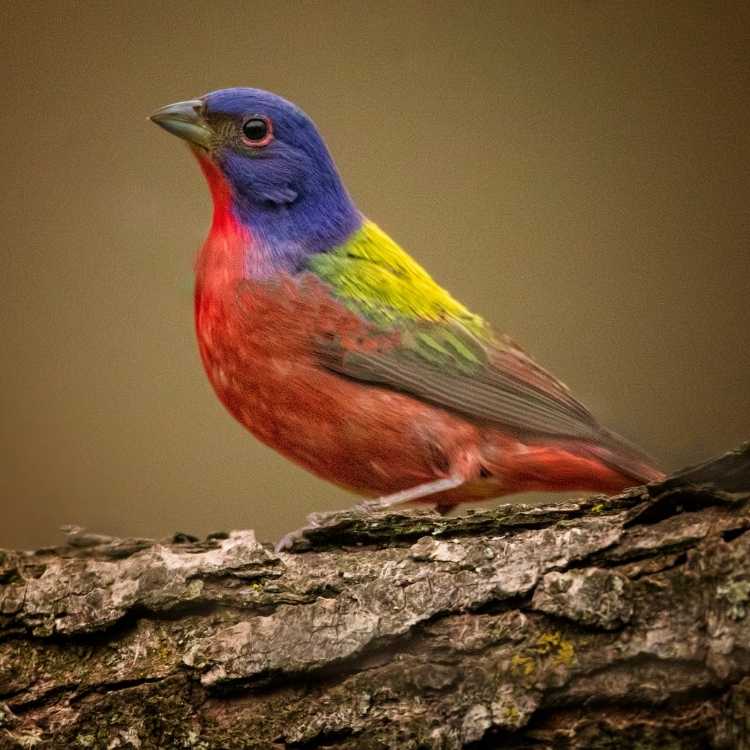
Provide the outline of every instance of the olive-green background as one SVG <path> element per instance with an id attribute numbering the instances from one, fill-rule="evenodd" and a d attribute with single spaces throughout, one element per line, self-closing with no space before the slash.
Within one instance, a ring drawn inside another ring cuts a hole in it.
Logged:
<path id="1" fill-rule="evenodd" d="M 727 449 L 750 436 L 750 262 L 749 174 L 750 16 L 747 3 L 531 1 L 489 3 L 378 2 L 162 3 L 6 3 L 2 13 L 2 226 L 0 318 L 0 545 L 22 547 L 56 542 L 61 523 L 76 523 L 106 533 L 152 535 L 253 526 L 266 539 L 300 524 L 309 511 L 345 506 L 351 499 L 260 445 L 225 413 L 207 383 L 197 356 L 192 324 L 191 265 L 211 217 L 207 189 L 185 146 L 146 121 L 156 107 L 224 86 L 249 85 L 271 89 L 299 103 L 317 122 L 359 207 L 399 240 L 460 298 L 513 336 L 568 384 L 602 419 L 674 468 Z"/>

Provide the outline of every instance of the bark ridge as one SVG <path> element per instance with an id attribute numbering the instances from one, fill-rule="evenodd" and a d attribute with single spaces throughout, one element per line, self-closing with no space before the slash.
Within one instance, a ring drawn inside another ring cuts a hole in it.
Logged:
<path id="1" fill-rule="evenodd" d="M 559 748 L 750 749 L 750 443 L 716 460 L 613 497 L 596 497 L 541 507 L 507 505 L 448 519 L 420 509 L 373 515 L 345 512 L 329 514 L 289 552 L 276 553 L 248 530 L 214 534 L 203 540 L 181 533 L 168 540 L 116 539 L 70 527 L 64 546 L 30 552 L 0 551 L 0 748 L 269 748 L 404 749 Z"/>

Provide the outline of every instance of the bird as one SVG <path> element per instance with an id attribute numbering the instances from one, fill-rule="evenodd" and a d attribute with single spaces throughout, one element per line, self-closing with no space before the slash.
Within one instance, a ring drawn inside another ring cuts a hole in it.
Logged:
<path id="1" fill-rule="evenodd" d="M 441 287 L 413 257 L 356 207 L 314 122 L 298 106 L 274 93 L 255 88 L 227 88 L 162 107 L 151 115 L 152 122 L 187 142 L 205 176 L 213 201 L 213 219 L 195 265 L 194 318 L 200 356 L 213 390 L 229 412 L 258 439 L 311 472 L 363 498 L 358 507 L 371 511 L 409 502 L 428 503 L 444 514 L 459 504 L 528 491 L 582 491 L 610 493 L 664 478 L 652 459 L 629 442 L 600 424 L 568 388 L 539 364 L 509 336 L 498 331 Z M 279 549 L 289 548 L 310 526 L 282 538 Z"/>

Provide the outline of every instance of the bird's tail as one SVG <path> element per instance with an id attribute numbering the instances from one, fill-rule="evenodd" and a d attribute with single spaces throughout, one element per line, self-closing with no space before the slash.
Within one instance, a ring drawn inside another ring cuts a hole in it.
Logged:
<path id="1" fill-rule="evenodd" d="M 621 473 L 625 478 L 633 480 L 633 484 L 643 484 L 663 480 L 666 476 L 664 472 L 657 468 L 656 463 L 650 456 L 619 435 L 601 427 L 601 441 L 595 444 L 586 445 L 586 452 L 609 467 Z"/>

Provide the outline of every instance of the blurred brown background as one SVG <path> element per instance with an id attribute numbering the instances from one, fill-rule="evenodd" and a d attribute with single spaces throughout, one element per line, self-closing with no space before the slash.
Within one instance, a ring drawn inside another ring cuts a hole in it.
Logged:
<path id="1" fill-rule="evenodd" d="M 0 484 L 0 546 L 25 547 L 59 541 L 58 526 L 73 522 L 104 533 L 152 535 L 253 526 L 266 539 L 300 524 L 308 511 L 347 506 L 351 499 L 260 445 L 224 412 L 203 375 L 192 333 L 191 265 L 211 217 L 207 190 L 186 148 L 145 120 L 156 107 L 232 84 L 269 88 L 299 103 L 317 121 L 359 206 L 400 241 L 460 298 L 514 336 L 560 377 L 605 421 L 675 468 L 732 447 L 750 436 L 749 264 L 750 14 L 747 3 L 531 1 L 479 3 L 299 2 L 251 3 L 12 3 L 3 8 L 2 229 Z"/>

